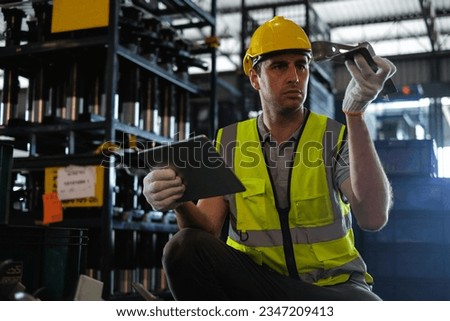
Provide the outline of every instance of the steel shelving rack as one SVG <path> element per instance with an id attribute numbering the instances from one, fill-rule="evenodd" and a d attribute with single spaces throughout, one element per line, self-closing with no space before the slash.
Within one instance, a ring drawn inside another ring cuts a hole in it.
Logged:
<path id="1" fill-rule="evenodd" d="M 42 171 L 47 167 L 62 167 L 72 165 L 100 165 L 104 168 L 103 189 L 103 206 L 97 209 L 85 208 L 71 209 L 67 219 L 57 225 L 96 228 L 99 232 L 99 277 L 104 284 L 103 299 L 120 299 L 121 295 L 114 292 L 114 231 L 144 231 L 169 234 L 177 231 L 176 223 L 169 219 L 164 219 L 157 222 L 114 219 L 114 205 L 117 195 L 117 170 L 124 156 L 116 153 L 108 153 L 107 146 L 99 153 L 92 153 L 95 144 L 105 144 L 119 141 L 131 146 L 135 142 L 158 144 L 172 141 L 174 137 L 149 131 L 117 119 L 119 72 L 121 64 L 127 63 L 191 95 L 208 95 L 211 99 L 211 112 L 217 113 L 215 51 L 214 47 L 206 47 L 196 51 L 210 54 L 212 63 L 210 67 L 211 80 L 209 90 L 202 89 L 187 79 L 172 72 L 132 50 L 122 43 L 120 21 L 121 9 L 125 5 L 150 14 L 167 22 L 181 16 L 193 22 L 182 25 L 177 25 L 176 29 L 209 27 L 212 37 L 215 32 L 215 1 L 211 1 L 211 11 L 206 13 L 189 0 L 160 0 L 156 6 L 151 6 L 145 1 L 130 1 L 110 0 L 109 5 L 109 21 L 107 26 L 91 33 L 82 31 L 79 35 L 72 37 L 70 33 L 60 35 L 43 41 L 23 43 L 17 42 L 0 47 L 0 69 L 6 70 L 12 67 L 21 77 L 31 77 L 35 64 L 43 60 L 50 63 L 54 60 L 60 66 L 70 55 L 92 56 L 99 61 L 104 61 L 104 106 L 110 106 L 101 117 L 88 114 L 86 119 L 71 121 L 54 119 L 37 123 L 11 118 L 9 122 L 0 126 L 0 136 L 13 138 L 16 145 L 28 150 L 29 156 L 15 159 L 13 171 L 36 172 Z M 42 152 L 48 145 L 56 146 L 56 152 Z M 37 196 L 42 186 L 32 186 Z M 210 119 L 216 119 L 213 114 Z"/>

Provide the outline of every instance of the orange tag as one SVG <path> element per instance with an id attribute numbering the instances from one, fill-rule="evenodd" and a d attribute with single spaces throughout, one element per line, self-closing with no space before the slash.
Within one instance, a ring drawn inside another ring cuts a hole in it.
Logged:
<path id="1" fill-rule="evenodd" d="M 52 223 L 59 222 L 63 220 L 63 213 L 62 204 L 58 197 L 57 193 L 55 192 L 51 192 L 53 193 L 47 193 L 43 194 L 43 205 L 44 209 L 43 218 L 43 224 L 47 224 Z"/>

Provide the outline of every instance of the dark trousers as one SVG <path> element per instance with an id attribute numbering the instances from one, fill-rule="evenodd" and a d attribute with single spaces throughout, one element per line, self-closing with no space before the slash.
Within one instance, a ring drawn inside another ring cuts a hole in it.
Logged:
<path id="1" fill-rule="evenodd" d="M 212 300 L 216 301 L 227 300 L 267 301 L 288 300 L 312 300 L 316 301 L 329 300 L 333 301 L 342 300 L 381 300 L 365 283 L 352 280 L 340 285 L 323 287 L 317 286 L 279 274 L 266 267 L 257 265 L 245 254 L 232 248 L 210 234 L 198 229 L 188 228 L 179 231 L 167 244 L 164 250 L 163 264 L 167 277 L 170 290 L 176 300 L 199 300 L 203 301 Z"/>

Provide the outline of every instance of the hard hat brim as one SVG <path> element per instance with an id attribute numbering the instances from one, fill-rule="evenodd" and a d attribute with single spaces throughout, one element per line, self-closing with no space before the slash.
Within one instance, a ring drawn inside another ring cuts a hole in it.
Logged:
<path id="1" fill-rule="evenodd" d="M 310 60 L 312 56 L 312 52 L 310 50 L 294 49 L 285 49 L 283 50 L 279 50 L 266 53 L 265 54 L 254 57 L 252 61 L 252 68 L 256 66 L 259 63 L 263 61 L 278 55 L 285 54 L 300 54 L 305 56 Z"/>

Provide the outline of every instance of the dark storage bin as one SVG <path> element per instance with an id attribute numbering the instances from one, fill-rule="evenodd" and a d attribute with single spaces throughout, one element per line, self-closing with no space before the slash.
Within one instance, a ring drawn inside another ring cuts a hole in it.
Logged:
<path id="1" fill-rule="evenodd" d="M 418 210 L 426 212 L 431 211 L 446 211 L 450 210 L 450 178 L 437 178 L 415 177 L 391 177 L 390 179 L 394 194 L 394 210 Z"/>
<path id="2" fill-rule="evenodd" d="M 413 278 L 394 276 L 396 277 L 377 277 L 377 278 L 373 287 L 374 292 L 378 294 L 384 301 L 446 301 L 450 300 L 450 279 L 434 278 Z"/>
<path id="3" fill-rule="evenodd" d="M 375 279 L 374 290 L 383 300 L 450 300 L 450 179 L 402 176 L 404 177 L 390 177 L 394 196 L 394 205 L 391 211 L 387 225 L 377 233 L 360 231 L 356 226 L 358 248 L 367 264 L 369 272 Z"/>
<path id="4" fill-rule="evenodd" d="M 72 228 L 0 225 L 0 261 L 11 259 L 19 265 L 22 269 L 21 281 L 29 294 L 39 291 L 39 297 L 43 300 L 72 300 L 74 295 L 79 275 L 85 273 L 86 261 L 87 230 Z"/>
<path id="5" fill-rule="evenodd" d="M 440 279 L 444 281 L 450 282 L 450 246 L 443 244 L 409 243 L 374 243 L 366 247 L 364 258 L 368 266 L 369 273 L 374 274 L 375 282 L 380 277 L 396 277 L 400 279 L 407 277 L 412 280 L 427 279 Z M 417 287 L 416 291 L 420 292 L 424 289 Z"/>
<path id="6" fill-rule="evenodd" d="M 374 292 L 378 294 L 383 300 L 450 300 L 450 289 L 448 286 L 450 283 L 450 245 L 441 243 L 403 242 L 395 242 L 391 243 L 385 242 L 370 242 L 366 239 L 364 250 L 362 254 L 367 264 L 369 273 L 374 277 Z M 430 230 L 430 234 L 434 233 Z"/>
<path id="7" fill-rule="evenodd" d="M 450 213 L 447 211 L 432 211 L 402 210 L 404 211 L 393 210 L 390 215 L 388 224 L 380 231 L 376 232 L 364 232 L 364 245 L 368 246 L 381 243 L 387 244 L 400 243 L 429 244 L 444 244 L 450 247 Z"/>
<path id="8" fill-rule="evenodd" d="M 388 176 L 402 175 L 411 176 L 432 177 L 436 177 L 438 168 L 437 167 L 436 146 L 434 140 L 380 140 L 374 142 L 378 155 L 385 171 Z"/>

